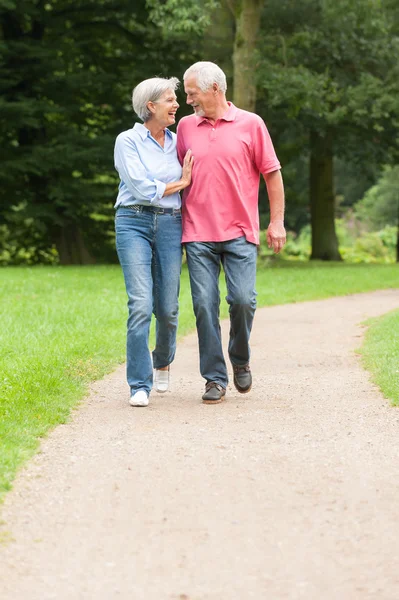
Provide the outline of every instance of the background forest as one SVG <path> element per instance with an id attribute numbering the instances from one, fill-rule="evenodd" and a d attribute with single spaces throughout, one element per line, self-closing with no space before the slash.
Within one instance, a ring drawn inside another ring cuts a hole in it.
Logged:
<path id="1" fill-rule="evenodd" d="M 286 224 L 290 235 L 282 258 L 297 260 L 315 259 L 358 262 L 392 262 L 399 259 L 398 227 L 399 215 L 399 12 L 397 0 L 101 0 L 0 0 L 0 184 L 0 265 L 47 263 L 80 264 L 116 262 L 112 215 L 118 180 L 113 164 L 113 145 L 117 133 L 132 126 L 136 120 L 131 107 L 131 90 L 140 80 L 157 75 L 181 77 L 188 66 L 199 59 L 218 62 L 228 76 L 228 98 L 247 110 L 255 111 L 265 119 L 283 167 L 287 204 Z M 261 184 L 260 207 L 262 226 L 268 225 L 266 190 Z M 190 113 L 181 88 L 179 117 Z M 260 255 L 268 255 L 264 245 Z"/>

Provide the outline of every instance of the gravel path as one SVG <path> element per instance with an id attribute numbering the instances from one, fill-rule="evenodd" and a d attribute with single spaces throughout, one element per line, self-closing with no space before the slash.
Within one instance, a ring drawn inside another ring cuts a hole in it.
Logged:
<path id="1" fill-rule="evenodd" d="M 153 393 L 147 409 L 129 408 L 123 367 L 93 386 L 90 394 L 69 423 L 58 427 L 42 444 L 42 450 L 20 474 L 1 511 L 0 543 L 0 596 L 2 600 L 256 600 L 399 600 L 399 411 L 387 403 L 362 369 L 354 351 L 361 343 L 363 320 L 399 307 L 399 289 L 258 310 L 252 339 L 254 384 L 252 393 L 240 396 L 230 385 L 226 402 L 212 407 L 200 403 L 203 385 L 199 375 L 196 335 L 189 336 L 180 343 L 173 371 L 172 390 L 164 395 Z"/>

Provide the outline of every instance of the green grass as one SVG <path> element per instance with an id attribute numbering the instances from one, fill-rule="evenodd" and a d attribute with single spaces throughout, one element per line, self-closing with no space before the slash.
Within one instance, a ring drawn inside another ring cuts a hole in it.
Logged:
<path id="1" fill-rule="evenodd" d="M 38 439 L 56 425 L 67 420 L 72 409 L 85 394 L 89 382 L 100 378 L 118 363 L 124 361 L 125 347 L 126 300 L 122 275 L 119 266 L 98 266 L 94 267 L 69 267 L 1 268 L 0 309 L 0 496 L 9 489 L 17 468 L 37 449 Z M 258 276 L 258 306 L 325 298 L 331 296 L 399 286 L 399 269 L 397 265 L 291 264 L 277 262 L 272 266 L 260 265 Z M 194 328 L 187 270 L 183 269 L 181 290 L 179 335 L 183 335 Z M 228 316 L 226 303 L 222 302 L 221 313 L 223 317 Z M 226 292 L 222 284 L 222 298 Z"/>
<path id="2" fill-rule="evenodd" d="M 372 380 L 378 385 L 385 397 L 391 400 L 393 405 L 399 406 L 399 311 L 395 311 L 376 319 L 369 319 L 366 324 L 370 327 L 366 333 L 364 344 L 360 351 L 364 367 L 372 372 Z"/>

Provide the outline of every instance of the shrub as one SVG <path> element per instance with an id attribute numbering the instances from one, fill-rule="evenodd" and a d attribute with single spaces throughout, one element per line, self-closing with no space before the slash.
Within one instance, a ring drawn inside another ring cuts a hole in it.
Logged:
<path id="1" fill-rule="evenodd" d="M 0 225 L 0 266 L 17 265 L 26 265 L 45 264 L 49 265 L 58 263 L 58 253 L 54 246 L 49 248 L 43 244 L 41 237 L 32 225 L 30 228 L 28 222 L 25 227 L 16 229 L 12 234 L 10 227 L 6 224 Z"/>
<path id="2" fill-rule="evenodd" d="M 341 256 L 346 262 L 355 263 L 394 263 L 396 258 L 396 226 L 386 226 L 378 232 L 367 232 L 351 216 L 350 219 L 336 219 L 336 228 Z M 261 241 L 259 249 L 259 256 L 262 261 L 281 259 L 292 261 L 307 261 L 311 253 L 311 230 L 310 225 L 306 225 L 298 234 L 287 232 L 287 243 L 277 258 L 267 246 L 265 233 L 261 231 Z"/>

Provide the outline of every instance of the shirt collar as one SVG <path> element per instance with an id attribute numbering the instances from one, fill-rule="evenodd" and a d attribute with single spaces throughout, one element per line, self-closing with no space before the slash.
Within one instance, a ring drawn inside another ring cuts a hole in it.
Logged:
<path id="1" fill-rule="evenodd" d="M 140 136 L 143 142 L 147 137 L 151 136 L 149 129 L 146 127 L 141 123 L 135 123 L 133 128 Z M 168 128 L 164 128 L 166 133 L 170 137 L 172 137 L 172 134 Z"/>
<path id="2" fill-rule="evenodd" d="M 236 106 L 230 101 L 227 102 L 227 103 L 229 107 L 225 114 L 218 120 L 233 121 L 234 121 L 238 110 Z M 209 120 L 204 116 L 197 117 L 196 115 L 197 125 L 197 126 L 201 124 L 203 122 Z"/>

